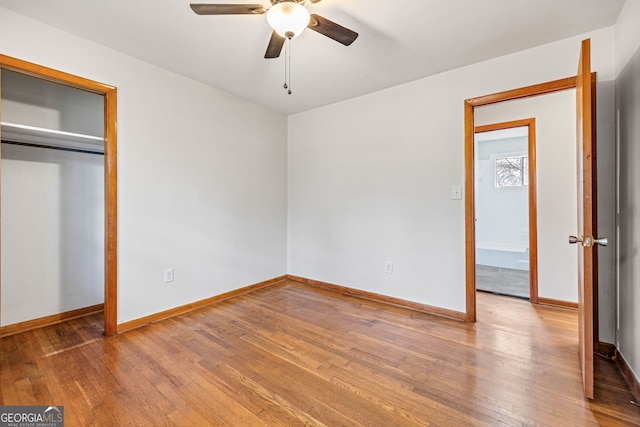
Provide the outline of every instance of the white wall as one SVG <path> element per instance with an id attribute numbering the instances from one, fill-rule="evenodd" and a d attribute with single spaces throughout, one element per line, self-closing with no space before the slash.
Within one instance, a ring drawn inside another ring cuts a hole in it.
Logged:
<path id="1" fill-rule="evenodd" d="M 26 125 L 49 129 L 102 137 L 104 133 L 104 97 L 99 95 L 14 72 L 3 70 L 1 75 L 2 83 L 2 122 Z"/>
<path id="2" fill-rule="evenodd" d="M 592 37 L 593 64 L 603 80 L 613 79 L 613 28 L 607 28 L 423 79 L 393 88 L 289 117 L 289 273 L 465 312 L 464 202 L 450 199 L 451 187 L 464 182 L 464 126 L 463 103 L 465 99 L 576 75 L 581 38 Z M 384 274 L 385 260 L 395 261 L 394 275 Z"/>
<path id="3" fill-rule="evenodd" d="M 640 91 L 640 30 L 638 24 L 640 20 L 640 2 L 627 1 L 616 23 L 616 63 L 617 67 L 616 90 L 616 111 L 618 119 L 618 150 L 619 166 L 618 171 L 619 181 L 617 201 L 618 210 L 617 231 L 619 235 L 618 260 L 618 289 L 616 301 L 618 312 L 616 327 L 616 345 L 640 382 L 640 283 L 638 279 L 640 272 L 640 253 L 638 253 L 638 242 L 640 238 L 640 218 L 638 206 L 640 202 L 640 175 L 638 165 L 640 161 Z"/>
<path id="4" fill-rule="evenodd" d="M 0 325 L 7 325 L 102 303 L 104 292 L 104 231 L 104 200 L 103 196 L 104 164 L 102 155 L 90 154 L 12 145 L 2 143 L 1 181 L 2 207 L 1 217 L 2 292 Z"/>
<path id="5" fill-rule="evenodd" d="M 118 322 L 126 321 L 286 274 L 286 118 L 281 114 L 22 16 L 0 8 L 0 53 L 112 85 L 118 88 L 118 303 Z M 163 284 L 163 269 L 175 268 L 175 283 Z"/>
<path id="6" fill-rule="evenodd" d="M 614 27 L 615 33 L 615 72 L 617 76 L 623 69 L 635 54 L 640 45 L 640 25 L 638 25 L 640 18 L 640 2 L 632 0 L 627 0 L 624 5 L 617 19 Z"/>
<path id="7" fill-rule="evenodd" d="M 536 117 L 537 206 L 538 244 L 538 295 L 543 297 L 566 301 L 577 302 L 578 298 L 577 271 L 577 247 L 568 244 L 568 235 L 577 233 L 576 144 L 575 89 L 545 95 L 483 106 L 475 109 L 475 125 L 477 126 Z"/>

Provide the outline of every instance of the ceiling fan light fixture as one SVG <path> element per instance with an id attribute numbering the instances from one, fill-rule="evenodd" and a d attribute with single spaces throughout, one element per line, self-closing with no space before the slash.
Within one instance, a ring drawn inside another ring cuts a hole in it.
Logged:
<path id="1" fill-rule="evenodd" d="M 294 38 L 300 35 L 310 22 L 310 14 L 306 8 L 300 4 L 290 1 L 283 1 L 274 5 L 267 13 L 267 20 L 269 25 L 281 36 L 287 38 Z"/>

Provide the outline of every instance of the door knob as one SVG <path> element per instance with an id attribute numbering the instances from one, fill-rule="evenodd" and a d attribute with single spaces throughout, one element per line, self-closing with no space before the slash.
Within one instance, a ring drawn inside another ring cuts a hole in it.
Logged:
<path id="1" fill-rule="evenodd" d="M 570 244 L 574 244 L 579 243 L 577 242 L 583 243 L 584 239 L 581 235 L 581 237 L 572 236 L 569 236 L 569 242 Z"/>
<path id="2" fill-rule="evenodd" d="M 569 243 L 572 244 L 581 243 L 585 247 L 590 247 L 595 244 L 603 246 L 608 246 L 608 238 L 604 238 L 596 239 L 592 237 L 588 236 L 586 237 L 582 236 L 578 237 L 574 236 L 569 236 Z"/>
<path id="3" fill-rule="evenodd" d="M 594 243 L 603 246 L 607 246 L 608 244 L 608 238 L 604 237 L 606 238 L 593 239 Z"/>

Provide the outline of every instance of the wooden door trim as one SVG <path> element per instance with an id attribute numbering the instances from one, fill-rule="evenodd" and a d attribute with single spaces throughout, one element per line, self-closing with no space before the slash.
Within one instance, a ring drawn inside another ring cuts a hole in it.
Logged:
<path id="1" fill-rule="evenodd" d="M 538 261 L 537 238 L 537 187 L 536 134 L 536 118 L 527 118 L 525 119 L 517 120 L 474 127 L 474 133 L 480 133 L 513 128 L 524 127 L 528 127 L 528 157 L 529 161 L 528 190 L 528 210 L 529 232 L 529 291 L 531 303 L 538 303 Z"/>
<path id="2" fill-rule="evenodd" d="M 464 100 L 465 136 L 465 145 L 464 149 L 465 161 L 465 260 L 466 275 L 466 322 L 476 322 L 476 281 L 475 266 L 476 262 L 475 255 L 475 207 L 474 176 L 475 172 L 474 161 L 475 154 L 474 141 L 475 130 L 474 119 L 474 108 L 481 106 L 488 105 L 500 102 L 525 98 L 576 88 L 576 76 L 548 82 Z"/>
<path id="3" fill-rule="evenodd" d="M 107 337 L 117 334 L 117 134 L 116 130 L 117 116 L 117 89 L 112 86 L 8 56 L 0 54 L 0 68 L 12 71 L 90 92 L 104 96 L 104 102 L 105 174 L 105 271 L 104 332 Z"/>
<path id="4" fill-rule="evenodd" d="M 474 107 L 523 98 L 551 93 L 568 89 L 572 89 L 576 87 L 576 76 L 566 78 L 543 83 L 496 93 L 468 99 L 464 101 Z"/>

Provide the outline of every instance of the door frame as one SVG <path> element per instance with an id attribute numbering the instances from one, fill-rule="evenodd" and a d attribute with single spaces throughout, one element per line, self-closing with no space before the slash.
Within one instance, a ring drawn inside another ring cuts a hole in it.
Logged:
<path id="1" fill-rule="evenodd" d="M 531 97 L 576 88 L 576 76 L 566 78 L 535 85 L 468 99 L 464 101 L 465 143 L 464 149 L 465 165 L 465 232 L 466 306 L 465 321 L 470 322 L 476 322 L 477 317 L 476 308 L 476 260 L 475 249 L 476 244 L 475 231 L 475 190 L 474 186 L 475 166 L 475 124 L 474 120 L 475 116 L 474 109 L 481 106 L 507 101 Z M 598 320 L 594 318 L 594 323 Z"/>
<path id="2" fill-rule="evenodd" d="M 529 299 L 531 303 L 538 303 L 538 272 L 537 227 L 537 192 L 536 129 L 536 118 L 527 118 L 524 119 L 478 126 L 474 126 L 474 134 L 493 131 L 507 129 L 522 127 L 527 127 L 528 137 L 528 160 L 529 164 L 528 171 L 528 218 L 529 240 Z M 475 226 L 475 198 L 474 200 L 474 228 Z M 474 153 L 474 166 L 475 164 L 475 151 Z M 475 148 L 475 137 L 474 139 L 474 150 Z M 474 246 L 475 244 L 475 233 L 474 235 Z"/>
<path id="3" fill-rule="evenodd" d="M 104 272 L 105 276 L 104 293 L 104 334 L 111 337 L 117 333 L 117 134 L 116 130 L 117 112 L 117 89 L 112 86 L 8 56 L 0 54 L 0 69 L 5 69 L 100 95 L 104 97 L 104 149 L 104 170 L 105 227 Z"/>

